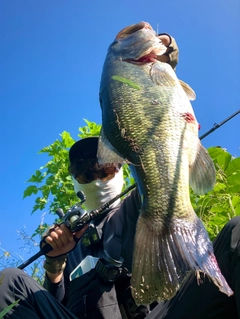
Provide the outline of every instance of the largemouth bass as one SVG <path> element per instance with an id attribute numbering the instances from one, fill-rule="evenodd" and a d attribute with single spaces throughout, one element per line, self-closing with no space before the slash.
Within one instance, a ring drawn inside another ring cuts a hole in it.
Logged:
<path id="1" fill-rule="evenodd" d="M 202 146 L 198 137 L 198 124 L 190 102 L 195 98 L 195 93 L 188 85 L 178 79 L 174 71 L 169 64 L 158 61 L 157 57 L 163 54 L 166 49 L 150 25 L 144 21 L 121 30 L 109 48 L 103 68 L 100 89 L 100 101 L 102 112 L 102 129 L 99 141 L 98 158 L 101 163 L 110 162 L 128 163 L 138 186 L 142 199 L 142 205 L 136 229 L 132 267 L 132 289 L 134 297 L 137 303 L 150 303 L 156 300 L 166 300 L 172 298 L 186 279 L 190 272 L 195 271 L 199 283 L 206 274 L 219 288 L 224 293 L 229 295 L 233 293 L 222 274 L 218 266 L 209 237 L 201 221 L 195 213 L 190 201 L 189 184 L 197 194 L 206 193 L 214 187 L 215 181 L 215 169 L 212 161 L 206 149 Z"/>

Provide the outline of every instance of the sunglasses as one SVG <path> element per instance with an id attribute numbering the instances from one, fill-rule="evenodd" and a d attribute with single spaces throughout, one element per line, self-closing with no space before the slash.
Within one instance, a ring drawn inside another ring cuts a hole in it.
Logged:
<path id="1" fill-rule="evenodd" d="M 113 178 L 117 172 L 118 172 L 122 165 L 118 164 L 114 164 L 100 165 L 99 164 L 89 169 L 84 169 L 84 170 L 73 175 L 73 177 L 77 180 L 79 184 L 85 184 L 90 183 L 95 180 L 99 179 L 102 181 L 107 181 Z"/>

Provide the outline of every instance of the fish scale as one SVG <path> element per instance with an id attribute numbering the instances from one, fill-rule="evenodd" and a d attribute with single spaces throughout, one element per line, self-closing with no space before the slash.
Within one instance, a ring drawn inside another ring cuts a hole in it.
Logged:
<path id="1" fill-rule="evenodd" d="M 102 112 L 102 128 L 98 148 L 98 158 L 101 163 L 111 162 L 128 163 L 142 198 L 142 205 L 136 228 L 132 266 L 132 278 L 131 282 L 133 295 L 138 304 L 145 304 L 160 300 L 171 299 L 193 270 L 199 282 L 202 274 L 209 276 L 222 292 L 231 296 L 232 292 L 221 273 L 217 263 L 209 237 L 201 221 L 196 215 L 191 205 L 189 191 L 189 183 L 195 192 L 199 194 L 207 192 L 213 188 L 215 181 L 215 170 L 212 160 L 198 139 L 198 124 L 189 99 L 195 96 L 191 88 L 186 84 L 179 80 L 170 65 L 157 60 L 157 56 L 163 54 L 166 49 L 160 41 L 148 23 L 143 22 L 129 27 L 119 32 L 116 38 L 109 48 L 103 68 L 100 89 L 100 100 Z"/>

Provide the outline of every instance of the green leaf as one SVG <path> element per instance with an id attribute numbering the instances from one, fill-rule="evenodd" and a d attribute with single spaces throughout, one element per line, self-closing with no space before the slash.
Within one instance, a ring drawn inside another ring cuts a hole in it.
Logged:
<path id="1" fill-rule="evenodd" d="M 220 192 L 222 190 L 226 189 L 227 185 L 226 187 L 226 184 L 217 182 L 215 185 L 213 190 L 215 191 L 213 192 Z"/>
<path id="2" fill-rule="evenodd" d="M 31 196 L 33 194 L 37 194 L 38 190 L 38 188 L 34 185 L 30 185 L 32 186 L 29 186 L 25 189 L 23 197 L 24 198 L 28 196 Z"/>
<path id="3" fill-rule="evenodd" d="M 88 125 L 80 128 L 79 127 L 79 131 L 83 134 L 79 134 L 79 137 L 82 138 L 94 136 L 99 136 L 101 128 L 101 125 L 97 124 L 93 122 L 87 121 L 89 120 L 84 119 L 84 120 L 87 124 Z"/>
<path id="4" fill-rule="evenodd" d="M 55 176 L 54 175 L 50 175 L 46 180 L 46 185 L 52 185 L 55 181 Z"/>
<path id="5" fill-rule="evenodd" d="M 233 186 L 240 185 L 240 172 L 238 173 L 233 174 L 227 178 L 228 183 L 232 185 L 230 186 Z"/>
<path id="6" fill-rule="evenodd" d="M 48 198 L 49 195 L 51 190 L 51 186 L 43 185 L 41 189 L 42 193 L 44 198 Z"/>
<path id="7" fill-rule="evenodd" d="M 237 216 L 240 215 L 240 205 L 237 205 L 235 209 L 236 214 Z"/>
<path id="8" fill-rule="evenodd" d="M 225 224 L 226 223 L 226 219 L 225 216 L 218 215 L 214 215 L 216 216 L 210 220 L 212 221 L 208 222 L 213 225 L 217 225 L 221 226 Z"/>
<path id="9" fill-rule="evenodd" d="M 233 196 L 232 200 L 232 204 L 234 208 L 235 207 L 239 204 L 240 204 L 240 195 L 238 196 Z"/>
<path id="10" fill-rule="evenodd" d="M 62 137 L 63 145 L 63 146 L 67 148 L 71 147 L 74 143 L 75 142 L 74 140 L 68 132 L 64 131 L 65 132 L 61 132 L 63 133 L 59 135 Z"/>
<path id="11" fill-rule="evenodd" d="M 239 172 L 240 172 L 240 157 L 234 159 L 229 163 L 228 167 L 225 172 L 226 172 L 227 176 L 229 176 L 234 173 Z"/>
<path id="12" fill-rule="evenodd" d="M 219 205 L 216 205 L 211 208 L 211 212 L 217 213 L 222 212 L 223 212 L 223 206 Z"/>
<path id="13" fill-rule="evenodd" d="M 33 207 L 31 214 L 32 214 L 36 211 L 40 209 L 40 205 L 39 204 L 35 204 Z"/>
<path id="14" fill-rule="evenodd" d="M 47 199 L 45 198 L 38 197 L 35 201 L 36 203 L 40 205 L 39 207 L 43 204 L 47 203 Z"/>
<path id="15" fill-rule="evenodd" d="M 227 152 L 226 151 L 222 152 L 217 158 L 217 161 L 221 168 L 224 170 L 228 167 L 229 161 L 230 163 L 232 156 Z"/>
<path id="16" fill-rule="evenodd" d="M 228 187 L 228 189 L 230 193 L 240 193 L 240 183 L 239 185 L 231 186 Z"/>
<path id="17" fill-rule="evenodd" d="M 35 175 L 30 176 L 32 177 L 26 182 L 30 182 L 41 183 L 44 178 L 44 176 L 41 172 L 40 170 L 36 170 Z"/>
<path id="18" fill-rule="evenodd" d="M 112 79 L 113 80 L 121 82 L 135 89 L 140 90 L 141 90 L 141 86 L 140 86 L 136 83 L 129 79 L 123 77 L 121 76 L 115 75 L 111 77 Z"/>
<path id="19" fill-rule="evenodd" d="M 9 311 L 10 310 L 19 303 L 20 299 L 19 299 L 13 303 L 6 308 L 2 311 L 0 313 L 0 319 L 4 317 Z"/>
<path id="20" fill-rule="evenodd" d="M 209 148 L 208 149 L 209 154 L 213 160 L 217 159 L 219 155 L 220 156 L 221 155 L 226 151 L 219 147 L 211 147 Z"/>

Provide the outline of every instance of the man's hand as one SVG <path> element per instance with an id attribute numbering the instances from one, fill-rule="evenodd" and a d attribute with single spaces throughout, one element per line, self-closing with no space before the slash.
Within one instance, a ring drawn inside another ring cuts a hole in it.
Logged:
<path id="1" fill-rule="evenodd" d="M 77 242 L 82 236 L 85 231 L 88 227 L 87 223 L 81 230 L 77 231 L 79 232 L 72 233 L 69 229 L 65 224 L 61 224 L 59 225 L 55 225 L 48 230 L 44 237 L 44 241 L 48 244 L 52 246 L 53 250 L 52 249 L 49 253 L 45 254 L 50 257 L 56 257 L 67 254 L 69 252 L 75 248 Z M 44 246 L 44 243 L 41 245 Z"/>
<path id="2" fill-rule="evenodd" d="M 172 67 L 174 70 L 178 62 L 178 47 L 174 38 L 169 35 L 165 33 L 157 35 L 162 42 L 167 48 L 166 52 L 162 55 L 158 57 L 158 59 L 159 61 L 169 63 Z"/>
<path id="3" fill-rule="evenodd" d="M 44 245 L 49 244 L 53 248 L 50 252 L 46 254 L 46 258 L 44 263 L 44 267 L 46 271 L 49 280 L 54 283 L 61 281 L 63 275 L 63 271 L 66 265 L 67 253 L 74 249 L 78 241 L 82 236 L 85 231 L 88 227 L 88 223 L 80 230 L 78 232 L 72 233 L 69 229 L 64 223 L 59 225 L 55 224 L 44 234 L 43 239 L 41 243 L 41 247 L 44 247 Z"/>

